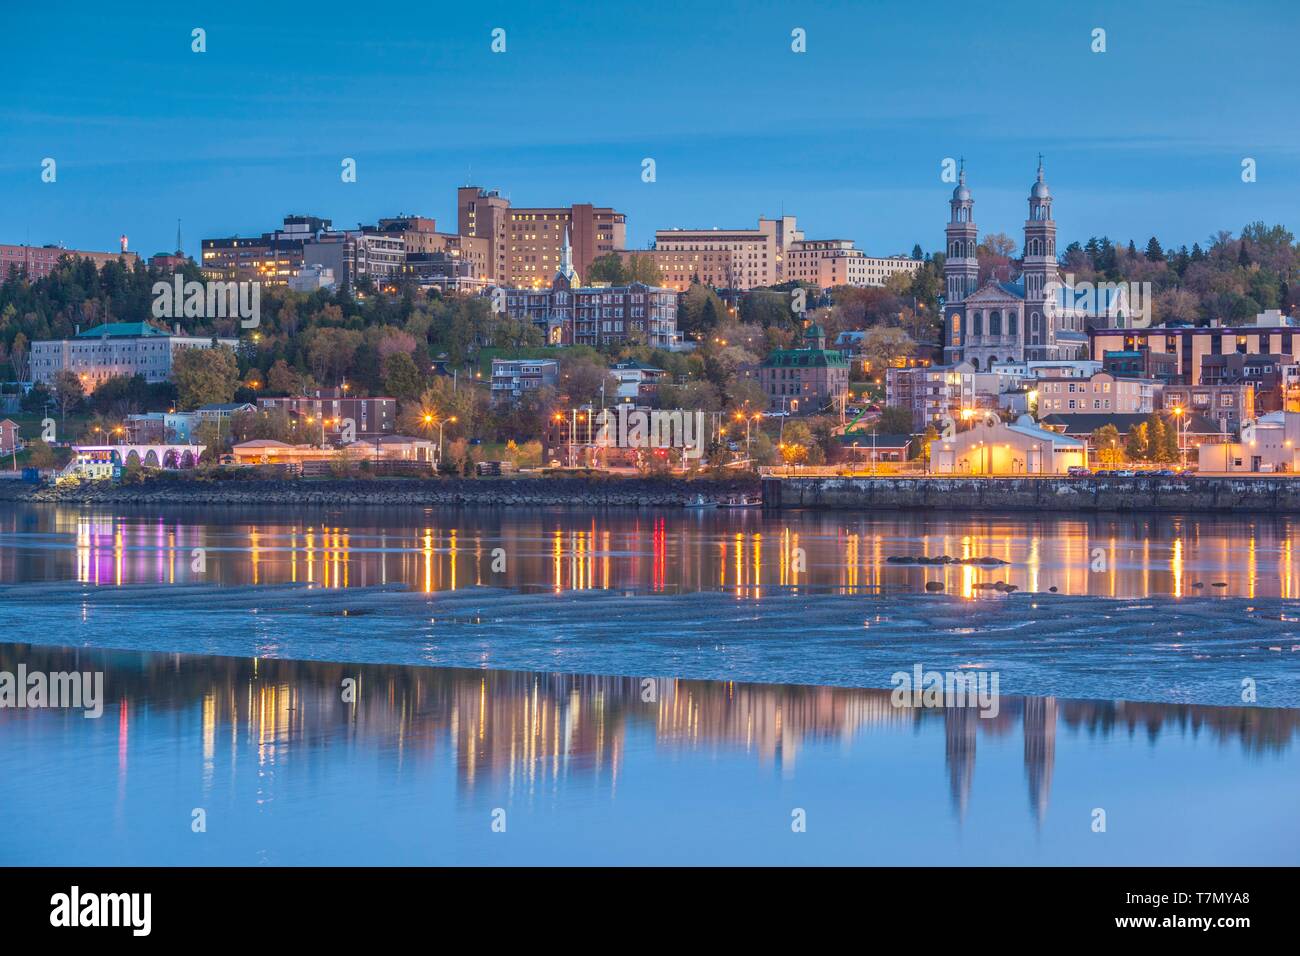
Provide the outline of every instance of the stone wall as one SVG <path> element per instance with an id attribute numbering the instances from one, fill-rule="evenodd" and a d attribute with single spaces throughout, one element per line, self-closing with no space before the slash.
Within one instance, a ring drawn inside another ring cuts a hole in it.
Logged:
<path id="1" fill-rule="evenodd" d="M 1140 476 L 1124 478 L 1094 476 L 1089 478 L 1000 478 L 954 477 L 910 478 L 872 477 L 768 478 L 763 480 L 764 504 L 770 508 L 801 508 L 869 510 L 1045 511 L 1228 512 L 1300 512 L 1300 477 L 1211 477 L 1161 478 Z"/>
<path id="2" fill-rule="evenodd" d="M 708 479 L 527 477 L 463 479 L 445 478 L 432 479 L 206 480 L 161 477 L 138 484 L 115 484 L 105 481 L 55 487 L 38 487 L 18 482 L 7 483 L 21 486 L 21 493 L 0 496 L 0 500 L 75 503 L 254 505 L 263 504 L 330 505 L 468 505 L 497 507 L 566 505 L 584 507 L 677 507 L 701 494 L 707 498 L 736 493 L 757 493 L 757 481 L 717 481 Z"/>

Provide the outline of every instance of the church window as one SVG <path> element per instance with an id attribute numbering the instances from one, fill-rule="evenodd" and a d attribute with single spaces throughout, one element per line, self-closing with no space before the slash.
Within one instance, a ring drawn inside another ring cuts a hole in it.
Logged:
<path id="1" fill-rule="evenodd" d="M 1008 333 L 1016 337 L 1019 333 L 1018 313 L 1012 312 L 1008 316 Z"/>
<path id="2" fill-rule="evenodd" d="M 977 312 L 973 315 L 972 334 L 978 336 L 983 334 L 983 323 L 982 314 Z"/>
<path id="3" fill-rule="evenodd" d="M 989 322 L 989 335 L 1002 335 L 1001 313 L 997 311 L 993 311 L 990 315 Z"/>

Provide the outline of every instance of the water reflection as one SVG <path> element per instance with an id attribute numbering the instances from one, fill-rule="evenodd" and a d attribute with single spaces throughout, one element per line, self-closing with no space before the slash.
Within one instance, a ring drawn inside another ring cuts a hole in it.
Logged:
<path id="1" fill-rule="evenodd" d="M 1293 598 L 1300 594 L 1300 570 L 1292 559 L 1297 528 L 1292 517 L 1155 516 L 976 516 L 965 518 L 919 514 L 718 513 L 451 510 L 410 508 L 327 510 L 170 508 L 151 512 L 20 506 L 0 509 L 0 582 L 74 580 L 97 585 L 198 582 L 231 585 L 302 583 L 339 588 L 399 583 L 427 592 L 490 584 L 523 589 L 676 592 L 719 590 L 754 599 L 773 587 L 851 592 L 920 591 L 927 582 L 941 582 L 946 592 L 974 596 L 980 584 L 1003 580 L 1024 590 L 1117 597 L 1224 595 Z M 1009 564 L 989 568 L 955 563 L 937 566 L 896 565 L 887 558 L 903 555 L 962 558 L 995 557 Z"/>
<path id="2" fill-rule="evenodd" d="M 788 778 L 794 776 L 804 748 L 832 743 L 848 746 L 877 734 L 922 736 L 930 750 L 922 759 L 944 761 L 953 813 L 960 819 L 968 812 L 980 742 L 1021 738 L 1026 805 L 1035 821 L 1047 816 L 1060 732 L 1103 745 L 1112 737 L 1207 737 L 1247 755 L 1289 754 L 1300 727 L 1300 710 L 1006 697 L 995 717 L 981 717 L 977 708 L 894 706 L 889 691 L 807 686 L 614 677 L 133 653 L 0 644 L 0 672 L 105 670 L 106 718 L 115 715 L 118 789 L 124 788 L 131 760 L 169 735 L 200 753 L 201 790 L 206 800 L 222 783 L 217 774 L 253 773 L 265 782 L 260 799 L 275 799 L 275 769 L 326 748 L 370 748 L 398 766 L 441 759 L 451 762 L 462 799 L 471 800 L 481 791 L 512 799 L 587 777 L 611 798 L 617 793 L 630 738 L 645 734 L 658 753 L 737 753 Z M 103 729 L 77 712 L 0 709 L 0 741 L 12 742 L 25 726 L 55 727 L 65 737 Z M 141 719 L 151 726 L 144 742 L 132 739 Z M 187 715 L 197 716 L 197 727 L 187 728 Z"/>

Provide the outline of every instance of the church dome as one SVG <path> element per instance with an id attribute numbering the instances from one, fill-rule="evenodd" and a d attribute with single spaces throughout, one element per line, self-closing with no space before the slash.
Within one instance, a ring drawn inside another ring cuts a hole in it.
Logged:
<path id="1" fill-rule="evenodd" d="M 1033 186 L 1031 192 L 1031 198 L 1038 199 L 1050 198 L 1050 192 L 1047 184 L 1040 179 Z"/>
<path id="2" fill-rule="evenodd" d="M 971 198 L 971 193 L 963 181 L 953 190 L 953 199 L 957 201 L 969 201 Z"/>

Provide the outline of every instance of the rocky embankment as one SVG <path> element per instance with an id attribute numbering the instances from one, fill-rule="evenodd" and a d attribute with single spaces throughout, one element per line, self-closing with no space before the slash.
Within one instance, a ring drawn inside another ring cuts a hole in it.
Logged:
<path id="1" fill-rule="evenodd" d="M 1300 513 L 1300 476 L 1111 476 L 1100 473 L 1080 478 L 1050 476 L 1013 478 L 946 476 L 914 477 L 810 477 L 764 478 L 763 483 L 764 505 L 770 508 L 806 508 L 822 510 L 952 510 L 968 512 Z"/>
<path id="2" fill-rule="evenodd" d="M 59 503 L 257 505 L 263 504 L 326 505 L 467 505 L 493 507 L 573 506 L 578 507 L 679 507 L 703 494 L 706 499 L 735 494 L 757 494 L 759 484 L 753 480 L 592 477 L 552 477 L 466 478 L 408 478 L 292 480 L 272 479 L 216 480 L 162 477 L 135 484 L 89 482 L 73 485 L 39 487 L 15 481 L 2 483 L 0 500 Z"/>

